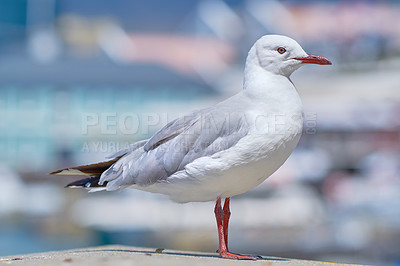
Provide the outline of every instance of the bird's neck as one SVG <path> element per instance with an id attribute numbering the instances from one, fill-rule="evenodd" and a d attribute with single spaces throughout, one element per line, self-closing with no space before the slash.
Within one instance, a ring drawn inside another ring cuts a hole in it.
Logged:
<path id="1" fill-rule="evenodd" d="M 296 88 L 288 77 L 281 75 L 269 72 L 264 69 L 257 64 L 247 64 L 244 77 L 244 83 L 243 87 L 246 92 L 255 96 L 263 98 L 280 97 L 288 93 L 291 94 L 297 94 Z"/>
<path id="2" fill-rule="evenodd" d="M 294 85 L 288 77 L 271 73 L 262 68 L 257 64 L 247 64 L 245 72 L 243 94 L 245 94 L 258 109 L 262 109 L 268 113 L 281 113 L 283 112 L 292 114 L 301 115 L 303 111 L 303 108 L 301 100 Z"/>

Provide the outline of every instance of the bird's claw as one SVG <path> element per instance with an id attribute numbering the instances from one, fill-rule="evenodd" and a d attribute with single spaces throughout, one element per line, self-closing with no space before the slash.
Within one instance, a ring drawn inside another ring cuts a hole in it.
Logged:
<path id="1" fill-rule="evenodd" d="M 256 260 L 262 257 L 258 256 L 254 256 L 242 255 L 229 252 L 223 252 L 219 255 L 223 258 L 228 259 L 245 260 Z"/>

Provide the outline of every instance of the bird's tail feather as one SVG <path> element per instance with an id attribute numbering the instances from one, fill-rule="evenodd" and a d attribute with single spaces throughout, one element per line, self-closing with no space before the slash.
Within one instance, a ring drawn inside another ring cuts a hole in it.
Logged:
<path id="1" fill-rule="evenodd" d="M 120 158 L 121 157 L 118 157 L 111 160 L 93 164 L 85 165 L 74 167 L 62 169 L 49 173 L 52 175 L 84 175 L 95 176 L 99 176 Z"/>
<path id="2" fill-rule="evenodd" d="M 67 187 L 74 188 L 78 187 L 82 187 L 91 189 L 90 192 L 100 191 L 106 189 L 107 182 L 101 185 L 98 184 L 101 174 L 117 161 L 121 157 L 118 157 L 111 160 L 103 162 L 87 165 L 79 166 L 70 168 L 60 169 L 49 174 L 54 175 L 60 175 L 91 176 L 86 178 L 75 181 L 65 186 Z"/>

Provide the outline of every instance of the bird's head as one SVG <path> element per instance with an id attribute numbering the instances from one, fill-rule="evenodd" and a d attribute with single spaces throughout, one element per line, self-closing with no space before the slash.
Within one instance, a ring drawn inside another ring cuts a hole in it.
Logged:
<path id="1" fill-rule="evenodd" d="M 279 35 L 266 35 L 257 40 L 249 53 L 249 59 L 251 58 L 253 62 L 260 65 L 264 69 L 270 72 L 288 77 L 296 70 L 304 64 L 308 64 L 331 65 L 331 62 L 325 57 L 315 55 L 307 54 L 299 44 L 294 40 L 288 37 Z"/>

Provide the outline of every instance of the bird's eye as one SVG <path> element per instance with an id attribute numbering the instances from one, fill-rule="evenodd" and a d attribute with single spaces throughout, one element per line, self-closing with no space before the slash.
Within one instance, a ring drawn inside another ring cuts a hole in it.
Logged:
<path id="1" fill-rule="evenodd" d="M 281 54 L 282 54 L 286 52 L 286 49 L 282 47 L 280 47 L 276 50 Z"/>

